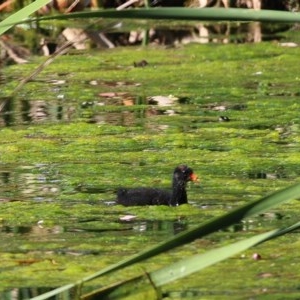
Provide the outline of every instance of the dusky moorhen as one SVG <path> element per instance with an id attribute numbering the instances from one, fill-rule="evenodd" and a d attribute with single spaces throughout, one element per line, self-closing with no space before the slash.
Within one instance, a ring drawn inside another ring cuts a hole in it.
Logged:
<path id="1" fill-rule="evenodd" d="M 117 193 L 117 203 L 126 206 L 161 205 L 177 206 L 183 204 L 187 203 L 186 184 L 189 181 L 196 181 L 197 177 L 191 168 L 185 165 L 180 165 L 175 168 L 173 175 L 172 192 L 171 192 L 156 188 L 136 188 L 132 189 L 120 188 Z"/>

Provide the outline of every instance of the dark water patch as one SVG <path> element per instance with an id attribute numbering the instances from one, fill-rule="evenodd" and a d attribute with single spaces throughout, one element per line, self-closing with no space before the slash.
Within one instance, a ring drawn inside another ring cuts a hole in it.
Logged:
<path id="1" fill-rule="evenodd" d="M 250 172 L 248 176 L 249 176 L 250 179 L 276 179 L 281 178 L 280 174 L 270 173 L 260 172 L 256 173 Z M 282 177 L 285 178 L 286 178 L 286 176 Z"/>
<path id="2" fill-rule="evenodd" d="M 253 179 L 283 179 L 287 178 L 293 174 L 289 174 L 289 172 L 287 168 L 283 166 L 281 166 L 275 167 L 273 166 L 268 169 L 270 170 L 266 170 L 264 171 L 262 170 L 258 171 L 260 170 L 255 171 L 255 170 L 249 172 L 248 174 L 248 178 Z"/>
<path id="3" fill-rule="evenodd" d="M 10 126 L 32 124 L 38 123 L 69 120 L 74 112 L 63 106 L 64 105 L 60 99 L 50 101 L 40 100 L 29 100 L 23 99 L 19 101 L 11 97 L 12 98 L 2 98 L 2 105 L 0 100 L 0 126 L 5 127 Z"/>
<path id="4" fill-rule="evenodd" d="M 32 223 L 25 219 L 23 220 L 19 220 L 25 225 L 5 225 L 6 221 L 4 219 L 4 223 L 0 229 L 0 233 L 1 233 L 5 234 L 1 237 L 12 235 L 16 237 L 17 236 L 32 236 L 30 237 L 37 236 L 43 237 L 60 234 L 66 232 L 65 227 L 63 226 L 58 225 L 54 225 L 50 227 L 44 226 L 44 221 L 42 220 L 38 221 L 35 225 L 26 225 L 24 224 Z"/>
<path id="5" fill-rule="evenodd" d="M 140 235 L 147 236 L 153 238 L 155 235 L 160 236 L 167 236 L 174 235 L 186 230 L 188 227 L 188 223 L 181 220 L 180 221 L 156 220 L 140 220 L 138 221 L 119 221 L 122 227 L 113 229 L 113 228 L 102 229 L 88 228 L 78 228 L 80 229 L 75 228 L 75 230 L 70 232 L 84 232 L 99 233 L 103 235 L 112 234 L 120 236 L 136 236 Z"/>
<path id="6" fill-rule="evenodd" d="M 96 80 L 92 80 L 87 83 L 93 86 L 96 86 L 101 85 L 111 87 L 123 87 L 130 86 L 137 87 L 141 85 L 141 83 L 130 81 L 108 81 Z"/>
<path id="7" fill-rule="evenodd" d="M 151 232 L 156 233 L 161 231 L 167 233 L 176 234 L 186 230 L 188 228 L 188 224 L 185 220 L 181 219 L 181 220 L 170 221 L 164 220 L 145 220 L 134 222 L 133 223 L 133 230 L 137 232 Z"/>
<path id="8" fill-rule="evenodd" d="M 282 213 L 276 212 L 267 212 L 262 214 L 261 215 L 260 213 L 259 218 L 267 220 L 281 220 L 283 217 Z"/>
<path id="9" fill-rule="evenodd" d="M 233 110 L 242 111 L 247 109 L 247 104 L 243 103 L 234 103 L 236 104 L 229 103 L 225 102 L 227 103 L 207 103 L 204 105 L 199 106 L 203 109 L 214 111 L 220 111 Z"/>
<path id="10" fill-rule="evenodd" d="M 60 184 L 61 178 L 53 165 L 39 165 L 27 166 L 13 165 L 5 164 L 0 172 L 0 192 L 2 193 L 3 197 L 10 201 L 24 201 L 28 199 L 38 201 L 52 201 L 61 190 Z"/>
<path id="11" fill-rule="evenodd" d="M 149 64 L 147 60 L 143 59 L 142 60 L 133 62 L 133 66 L 137 68 L 143 68 L 147 66 Z"/>
<path id="12" fill-rule="evenodd" d="M 6 226 L 4 225 L 0 227 L 0 232 L 2 233 L 11 234 L 9 233 L 16 234 L 27 234 L 32 231 L 32 226 Z"/>
<path id="13" fill-rule="evenodd" d="M 4 291 L 0 293 L 2 299 L 6 299 L 25 300 L 30 299 L 38 296 L 42 294 L 50 291 L 55 288 L 49 287 L 37 287 L 31 286 L 33 287 L 24 287 L 8 288 Z M 71 291 L 70 296 L 70 297 L 74 296 L 74 295 Z"/>
<path id="14" fill-rule="evenodd" d="M 199 299 L 205 298 L 206 299 L 224 299 L 224 297 L 233 299 L 234 295 L 237 295 L 237 293 L 233 291 L 224 290 L 222 291 L 206 291 L 206 289 L 204 286 L 203 290 L 199 289 L 192 289 L 190 288 L 184 291 L 177 291 L 175 290 L 171 291 L 167 291 L 162 294 L 163 298 L 170 299 Z"/>
<path id="15" fill-rule="evenodd" d="M 240 232 L 255 232 L 259 231 L 263 226 L 266 230 L 268 228 L 272 228 L 272 226 L 279 226 L 283 223 L 282 222 L 278 221 L 282 219 L 282 215 L 274 213 L 274 218 L 265 218 L 263 217 L 253 218 L 250 220 L 246 220 L 237 224 L 234 225 L 227 229 L 221 231 L 226 231 L 235 233 Z"/>
<path id="16" fill-rule="evenodd" d="M 257 124 L 249 124 L 245 126 L 247 129 L 252 130 L 260 130 L 273 129 L 273 127 L 272 129 L 273 125 L 267 124 L 261 124 L 255 123 Z"/>
<path id="17" fill-rule="evenodd" d="M 269 288 L 264 288 L 263 283 L 258 287 L 256 286 L 244 288 L 241 296 L 239 289 L 228 289 L 220 290 L 212 289 L 208 290 L 204 285 L 197 289 L 197 287 L 189 288 L 184 291 L 176 290 L 176 288 L 171 291 L 165 291 L 163 294 L 163 298 L 170 299 L 186 299 L 193 300 L 204 299 L 215 300 L 232 299 L 236 300 L 245 299 L 255 299 L 259 298 L 270 299 L 297 299 L 299 296 L 299 287 L 296 286 L 282 287 L 281 286 Z M 278 279 L 280 275 L 269 273 L 265 273 L 267 279 L 268 275 L 272 278 Z M 260 279 L 263 280 L 263 278 Z"/>
<path id="18" fill-rule="evenodd" d="M 222 118 L 224 118 L 224 116 L 208 116 L 206 117 L 201 117 L 200 119 L 194 120 L 190 123 L 193 124 L 189 127 L 196 129 L 194 128 L 199 128 L 201 125 L 201 123 L 213 123 L 222 122 L 224 121 L 219 119 Z"/>
<path id="19" fill-rule="evenodd" d="M 59 255 L 82 256 L 89 255 L 94 255 L 99 256 L 97 255 L 101 254 L 101 251 L 93 250 L 81 250 L 63 249 L 58 249 L 52 252 Z"/>
<path id="20" fill-rule="evenodd" d="M 214 152 L 228 152 L 232 150 L 232 148 L 224 146 L 219 146 L 215 145 L 217 146 L 199 146 L 199 149 L 208 150 Z"/>
<path id="21" fill-rule="evenodd" d="M 135 227 L 119 228 L 95 228 L 77 227 L 69 227 L 64 230 L 67 232 L 74 232 L 78 233 L 83 232 L 103 233 L 105 232 L 105 233 L 109 232 L 113 234 L 117 232 L 122 232 L 135 229 L 133 228 Z"/>
<path id="22" fill-rule="evenodd" d="M 14 115 L 13 117 L 14 106 L 13 97 L 1 97 L 0 100 L 0 126 L 11 126 L 14 122 Z"/>
<path id="23" fill-rule="evenodd" d="M 83 113 L 90 123 L 123 125 L 124 126 L 137 125 L 147 120 L 151 117 L 161 115 L 171 116 L 173 115 L 182 114 L 178 105 L 182 105 L 190 103 L 191 99 L 185 96 L 165 96 L 161 95 L 153 96 L 139 96 L 133 95 L 127 92 L 111 92 L 99 93 L 100 101 L 86 101 L 81 103 L 81 108 L 83 109 Z"/>
<path id="24" fill-rule="evenodd" d="M 91 194 L 97 193 L 96 194 L 106 193 L 110 191 L 116 193 L 117 189 L 112 190 L 106 187 L 86 186 L 88 185 L 86 185 L 80 184 L 75 187 L 75 191 L 77 192 Z"/>
<path id="25" fill-rule="evenodd" d="M 25 97 L 19 100 L 12 98 L 2 98 L 2 114 L 3 126 L 7 126 L 59 122 L 64 122 L 75 121 L 79 119 L 95 123 L 103 123 L 107 122 L 116 124 L 116 118 L 120 125 L 128 126 L 137 123 L 140 119 L 145 119 L 153 115 L 166 114 L 173 114 L 173 110 L 169 109 L 157 108 L 161 107 L 180 104 L 187 104 L 191 102 L 189 97 L 179 95 L 174 97 L 160 95 L 154 96 L 149 95 L 145 96 L 141 96 L 126 90 L 122 91 L 110 91 L 99 93 L 98 96 L 99 100 L 90 100 L 81 102 L 80 106 L 71 99 L 66 102 L 66 91 L 69 87 L 65 86 L 63 87 L 57 87 L 49 92 L 46 99 L 45 95 L 40 94 L 40 99 L 31 100 L 31 96 Z M 102 83 L 106 86 L 119 88 L 132 86 L 139 86 L 138 83 L 123 81 L 103 81 Z M 37 88 L 40 92 L 42 88 Z M 134 111 L 134 114 L 129 113 Z"/>

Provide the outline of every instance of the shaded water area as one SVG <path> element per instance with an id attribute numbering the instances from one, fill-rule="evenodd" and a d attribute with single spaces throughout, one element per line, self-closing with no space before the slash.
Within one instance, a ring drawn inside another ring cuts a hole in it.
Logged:
<path id="1" fill-rule="evenodd" d="M 1 70 L 0 100 L 1 104 L 0 185 L 0 245 L 1 269 L 0 277 L 1 299 L 28 299 L 51 288 L 70 283 L 166 239 L 178 233 L 298 181 L 300 172 L 299 151 L 299 47 L 285 47 L 275 41 L 255 44 L 193 44 L 175 47 L 149 46 L 72 52 L 59 58 L 12 97 L 11 92 L 21 79 L 30 74 L 44 59 L 36 57 L 26 65 L 10 66 Z M 253 299 L 268 298 L 277 299 L 299 299 L 299 242 L 298 231 L 258 247 L 201 272 L 164 287 L 163 294 L 167 299 Z M 272 211 L 159 256 L 155 258 L 87 285 L 87 289 L 97 284 L 101 286 L 138 274 L 151 271 L 186 256 L 204 252 L 213 248 L 272 229 L 294 223 L 298 220 L 299 201 L 295 200 Z M 201 182 L 188 184 L 189 204 L 176 207 L 123 207 L 115 203 L 117 187 L 157 186 L 168 189 L 171 185 L 171 174 L 175 166 L 181 163 L 189 165 L 199 176 Z M 289 31 L 282 41 L 295 41 Z M 252 259 L 254 253 L 260 253 L 262 260 Z"/>

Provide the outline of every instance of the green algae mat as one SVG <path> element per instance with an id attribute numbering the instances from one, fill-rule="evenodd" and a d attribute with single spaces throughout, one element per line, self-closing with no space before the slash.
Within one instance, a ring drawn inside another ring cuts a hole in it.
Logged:
<path id="1" fill-rule="evenodd" d="M 0 290 L 9 294 L 13 288 L 31 288 L 32 294 L 69 283 L 84 277 L 208 220 L 298 181 L 300 170 L 299 159 L 299 85 L 298 48 L 289 48 L 273 43 L 222 45 L 217 44 L 180 46 L 175 48 L 147 47 L 122 48 L 106 51 L 74 52 L 59 58 L 12 96 L 13 89 L 42 62 L 42 58 L 33 58 L 29 64 L 7 67 L 1 70 L 0 186 L 1 256 Z M 276 299 L 299 297 L 299 260 L 296 250 L 299 246 L 298 234 L 295 232 L 236 256 L 219 264 L 164 287 L 164 294 L 171 299 L 224 299 L 225 294 L 231 299 L 252 297 Z M 148 272 L 192 254 L 201 253 L 222 245 L 298 221 L 299 202 L 294 200 L 271 211 L 194 242 L 132 268 L 107 276 L 101 285 L 106 285 L 141 272 Z M 168 189 L 171 185 L 171 174 L 175 166 L 181 163 L 190 165 L 201 180 L 188 186 L 189 204 L 178 207 L 122 207 L 114 203 L 117 187 L 157 186 Z M 252 259 L 257 253 L 262 259 Z"/>

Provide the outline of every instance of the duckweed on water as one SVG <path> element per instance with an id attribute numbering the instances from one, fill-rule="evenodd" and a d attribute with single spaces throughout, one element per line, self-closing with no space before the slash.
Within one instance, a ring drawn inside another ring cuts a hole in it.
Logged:
<path id="1" fill-rule="evenodd" d="M 185 230 L 233 208 L 297 181 L 300 173 L 299 148 L 299 73 L 297 48 L 283 48 L 271 42 L 251 45 L 192 45 L 173 49 L 145 48 L 116 49 L 111 51 L 86 53 L 77 56 L 67 55 L 59 58 L 38 76 L 37 81 L 27 84 L 15 98 L 10 127 L 2 126 L 0 151 L 1 231 L 1 289 L 30 286 L 56 286 L 79 279 L 140 250 L 165 239 L 181 230 Z M 170 294 L 185 291 L 191 300 L 193 291 L 214 297 L 225 293 L 237 298 L 267 294 L 282 295 L 283 289 L 294 293 L 299 271 L 298 260 L 291 249 L 298 249 L 297 233 L 282 238 L 282 242 L 275 241 L 256 248 L 264 259 L 260 261 L 251 260 L 252 251 L 246 252 L 244 258 L 236 257 L 190 277 L 166 287 Z M 111 204 L 118 186 L 158 186 L 169 189 L 173 168 L 180 163 L 187 163 L 200 176 L 200 182 L 188 186 L 189 204 L 175 208 L 163 207 L 123 207 Z M 229 231 L 220 232 L 144 264 L 129 270 L 130 274 L 153 269 L 179 257 L 212 248 L 217 244 L 295 222 L 300 201 L 295 201 L 278 209 L 282 217 L 278 219 L 258 217 Z M 22 76 L 29 74 L 41 59 L 37 58 L 28 65 L 6 67 L 2 72 L 7 81 L 0 90 L 1 97 L 8 96 Z M 184 102 L 176 101 L 169 106 L 148 105 L 147 98 L 158 95 L 185 98 Z M 150 63 L 144 68 L 133 68 L 133 61 L 145 59 Z M 137 217 L 128 223 L 119 218 L 128 215 Z M 224 272 L 237 275 L 226 281 L 223 277 Z M 113 278 L 107 278 L 107 283 L 123 277 L 121 272 Z M 230 121 L 220 122 L 220 116 L 226 116 Z M 101 93 L 109 93 L 110 97 L 102 97 Z"/>

